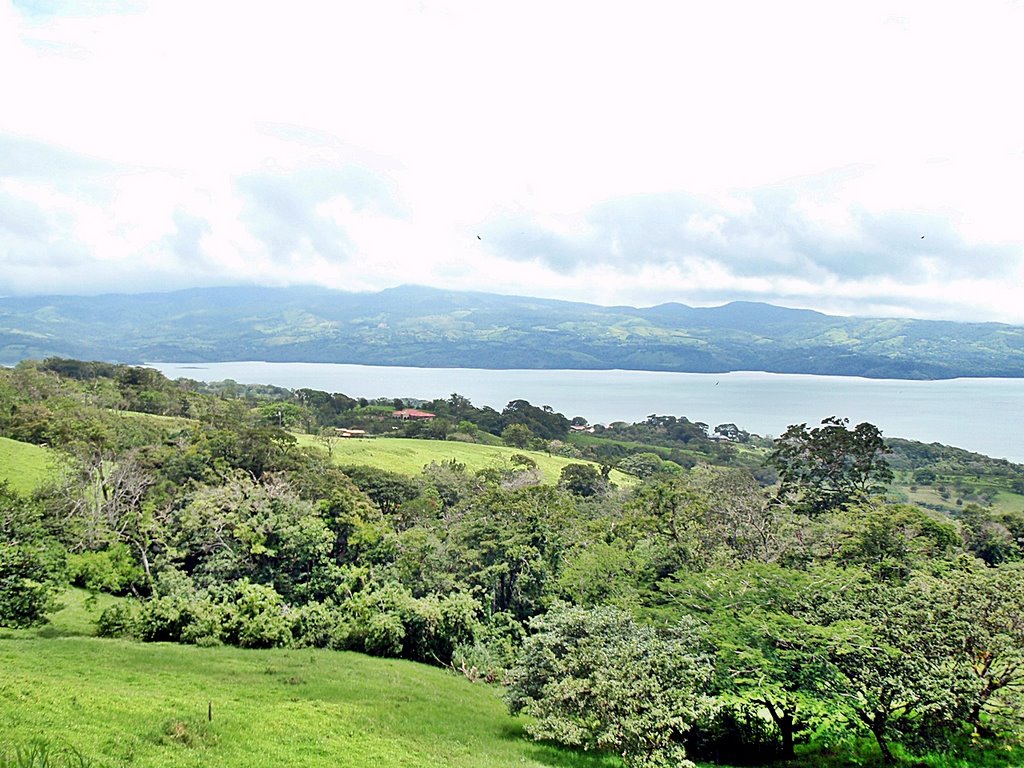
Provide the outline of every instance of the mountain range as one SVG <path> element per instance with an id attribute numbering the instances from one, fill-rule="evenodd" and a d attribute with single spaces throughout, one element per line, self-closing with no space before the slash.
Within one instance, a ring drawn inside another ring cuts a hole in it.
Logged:
<path id="1" fill-rule="evenodd" d="M 250 287 L 204 288 L 162 293 L 0 298 L 0 363 L 55 356 L 123 362 L 201 362 L 247 360 L 346 363 L 432 367 L 574 369 L 618 369 L 695 372 L 759 371 L 911 379 L 969 377 L 1024 377 L 1024 326 L 907 319 L 844 317 L 743 301 L 707 308 L 674 303 L 638 308 L 404 286 L 373 293 L 354 293 L 314 287 Z"/>

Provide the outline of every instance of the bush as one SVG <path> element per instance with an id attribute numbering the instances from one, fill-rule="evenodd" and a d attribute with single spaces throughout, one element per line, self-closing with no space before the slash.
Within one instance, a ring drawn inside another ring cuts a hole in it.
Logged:
<path id="1" fill-rule="evenodd" d="M 471 641 L 458 645 L 453 649 L 450 667 L 471 680 L 483 679 L 488 682 L 505 681 L 514 664 L 525 633 L 523 626 L 508 613 L 500 613 L 492 616 L 486 625 L 478 625 L 475 636 Z"/>
<path id="2" fill-rule="evenodd" d="M 96 623 L 96 631 L 98 636 L 111 638 L 120 637 L 134 637 L 139 635 L 140 621 L 139 610 L 136 604 L 129 602 L 120 602 L 109 606 L 102 611 Z"/>
<path id="3" fill-rule="evenodd" d="M 53 608 L 55 594 L 64 574 L 63 563 L 56 552 L 45 544 L 32 542 L 20 543 L 0 540 L 0 626 L 19 627 L 33 626 L 44 622 L 46 613 Z"/>
<path id="4" fill-rule="evenodd" d="M 207 599 L 196 598 L 188 601 L 183 607 L 182 614 L 182 630 L 179 638 L 181 642 L 206 647 L 221 644 L 224 633 L 224 625 L 225 612 L 223 608 Z"/>
<path id="5" fill-rule="evenodd" d="M 60 544 L 42 528 L 38 508 L 10 489 L 6 481 L 0 481 L 0 626 L 25 627 L 43 623 L 47 612 L 53 609 L 55 595 L 66 583 L 66 555 Z"/>
<path id="6" fill-rule="evenodd" d="M 188 619 L 187 614 L 183 614 L 188 602 L 186 598 L 178 596 L 167 596 L 152 599 L 146 602 L 141 610 L 138 622 L 138 635 L 144 642 L 176 642 L 180 641 L 184 627 Z"/>
<path id="7" fill-rule="evenodd" d="M 234 584 L 221 595 L 221 605 L 224 611 L 224 639 L 230 644 L 245 648 L 264 648 L 288 646 L 292 638 L 292 630 L 288 607 L 278 593 L 271 587 L 242 580 Z"/>
<path id="8" fill-rule="evenodd" d="M 395 613 L 380 612 L 372 615 L 366 628 L 363 650 L 372 655 L 391 657 L 401 656 L 403 651 L 406 632 L 400 616 Z"/>
<path id="9" fill-rule="evenodd" d="M 346 626 L 345 647 L 379 656 L 400 657 L 422 662 L 444 665 L 450 664 L 456 646 L 472 644 L 478 625 L 475 616 L 478 606 L 469 595 L 457 593 L 443 597 L 432 595 L 417 599 L 402 585 L 391 583 L 374 590 L 357 593 L 341 607 Z"/>
<path id="10" fill-rule="evenodd" d="M 511 713 L 525 713 L 533 719 L 526 728 L 534 738 L 557 741 L 570 746 L 614 752 L 622 757 L 628 768 L 689 765 L 681 739 L 709 707 L 705 692 L 713 669 L 709 657 L 700 651 L 700 641 L 692 621 L 664 631 L 638 624 L 628 613 L 610 608 L 585 609 L 561 606 L 530 623 L 534 633 L 526 642 L 510 678 L 507 700 Z"/>
<path id="11" fill-rule="evenodd" d="M 292 618 L 292 629 L 293 645 L 300 647 L 332 648 L 344 646 L 347 636 L 347 628 L 337 608 L 332 603 L 309 603 L 294 611 Z"/>
<path id="12" fill-rule="evenodd" d="M 144 581 L 143 571 L 135 562 L 127 545 L 120 543 L 101 551 L 76 553 L 68 555 L 68 566 L 72 584 L 93 591 L 98 591 L 116 595 L 127 595 Z"/>

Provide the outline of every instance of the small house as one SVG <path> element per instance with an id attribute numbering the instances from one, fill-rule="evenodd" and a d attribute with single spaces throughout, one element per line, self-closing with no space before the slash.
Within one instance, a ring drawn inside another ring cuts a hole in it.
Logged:
<path id="1" fill-rule="evenodd" d="M 391 413 L 392 417 L 403 420 L 424 420 L 428 421 L 433 419 L 437 416 L 432 413 L 410 408 L 405 408 L 400 410 L 396 410 Z"/>

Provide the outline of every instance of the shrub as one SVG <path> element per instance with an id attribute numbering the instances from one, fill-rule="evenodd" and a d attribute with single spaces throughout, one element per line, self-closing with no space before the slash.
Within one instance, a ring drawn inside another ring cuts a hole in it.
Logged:
<path id="1" fill-rule="evenodd" d="M 68 556 L 68 565 L 71 581 L 75 585 L 93 591 L 100 591 L 115 595 L 128 595 L 133 587 L 143 583 L 144 574 L 135 562 L 127 545 L 118 543 L 105 550 L 92 552 L 75 553 Z"/>
<path id="2" fill-rule="evenodd" d="M 109 606 L 102 611 L 96 623 L 97 636 L 110 638 L 119 637 L 131 637 L 138 636 L 140 619 L 138 606 L 131 602 L 120 602 Z"/>
<path id="3" fill-rule="evenodd" d="M 183 611 L 187 604 L 187 598 L 166 596 L 152 599 L 146 602 L 141 610 L 138 622 L 138 636 L 145 642 L 178 642 L 181 638 L 183 629 L 188 619 L 187 614 L 183 616 Z"/>
<path id="4" fill-rule="evenodd" d="M 300 647 L 333 648 L 344 644 L 347 636 L 347 629 L 337 608 L 332 603 L 309 603 L 294 611 L 292 617 L 292 629 L 293 645 Z"/>
<path id="5" fill-rule="evenodd" d="M 0 626 L 25 627 L 40 624 L 45 620 L 45 614 L 53 608 L 55 595 L 66 584 L 66 563 L 64 550 L 54 538 L 45 532 L 41 524 L 39 510 L 10 489 L 6 481 L 0 481 Z"/>
<path id="6" fill-rule="evenodd" d="M 392 583 L 373 590 L 358 593 L 343 604 L 341 613 L 347 623 L 345 647 L 374 655 L 398 657 L 434 664 L 447 665 L 451 660 L 456 646 L 472 644 L 478 625 L 475 614 L 479 606 L 469 595 L 457 593 L 443 597 L 432 595 L 415 599 L 405 586 Z"/>
<path id="7" fill-rule="evenodd" d="M 292 637 L 291 622 L 287 614 L 289 610 L 280 595 L 271 587 L 242 580 L 234 584 L 220 596 L 224 614 L 224 638 L 228 643 L 245 648 L 270 648 L 290 645 Z"/>
<path id="8" fill-rule="evenodd" d="M 365 631 L 364 648 L 365 652 L 374 655 L 389 657 L 396 657 L 402 655 L 406 631 L 400 616 L 396 613 L 378 612 L 371 617 Z"/>
<path id="9" fill-rule="evenodd" d="M 206 647 L 221 644 L 224 633 L 224 626 L 225 610 L 220 606 L 207 599 L 194 598 L 184 604 L 182 612 L 182 629 L 180 637 L 181 642 Z"/>
<path id="10" fill-rule="evenodd" d="M 534 633 L 525 643 L 518 662 L 511 675 L 507 699 L 512 714 L 523 712 L 533 718 L 526 728 L 534 738 L 554 740 L 570 746 L 614 752 L 622 757 L 628 768 L 687 765 L 682 738 L 707 708 L 709 700 L 704 692 L 711 678 L 712 666 L 708 657 L 700 651 L 700 641 L 692 621 L 661 631 L 637 623 L 628 613 L 612 608 L 585 609 L 562 606 L 531 622 Z"/>

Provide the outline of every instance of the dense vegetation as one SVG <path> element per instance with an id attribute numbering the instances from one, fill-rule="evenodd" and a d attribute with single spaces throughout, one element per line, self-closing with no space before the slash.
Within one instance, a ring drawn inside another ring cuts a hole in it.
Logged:
<path id="1" fill-rule="evenodd" d="M 1024 659 L 1024 518 L 1019 505 L 992 506 L 982 496 L 942 512 L 885 498 L 894 474 L 939 484 L 977 464 L 976 480 L 1014 493 L 1022 468 L 938 447 L 883 439 L 874 427 L 829 417 L 819 426 L 795 425 L 771 444 L 730 425 L 707 426 L 669 415 L 582 433 L 586 421 L 516 399 L 501 410 L 478 408 L 459 395 L 429 403 L 362 402 L 338 393 L 167 380 L 151 369 L 53 359 L 0 370 L 0 436 L 45 447 L 53 461 L 45 482 L 0 487 L 0 626 L 31 626 L 44 621 L 67 584 L 123 599 L 106 604 L 96 628 L 103 636 L 214 647 L 350 650 L 444 667 L 474 681 L 502 682 L 510 710 L 529 715 L 525 727 L 535 737 L 617 756 L 628 766 L 680 765 L 685 758 L 746 765 L 803 756 L 814 763 L 872 750 L 877 761 L 921 760 L 933 765 L 1016 763 Z M 433 439 L 438 458 L 411 474 L 348 461 L 340 428 L 366 428 L 382 444 L 392 435 Z M 507 461 L 475 469 L 444 455 L 444 445 L 514 447 Z M 399 421 L 389 413 L 410 404 L 437 414 L 431 421 Z M 550 455 L 564 458 L 557 483 L 546 482 L 537 460 Z M 616 484 L 613 467 L 632 478 Z"/>
<path id="2" fill-rule="evenodd" d="M 674 303 L 643 309 L 406 287 L 366 295 L 315 288 L 270 289 L 237 287 L 156 294 L 79 297 L 59 296 L 0 299 L 0 364 L 53 355 L 131 362 L 257 360 L 490 368 L 498 361 L 507 368 L 602 369 L 708 372 L 746 370 L 929 380 L 962 376 L 1024 376 L 1024 328 L 992 323 L 976 324 L 900 319 L 844 318 L 741 301 L 716 308 L 694 308 Z"/>

